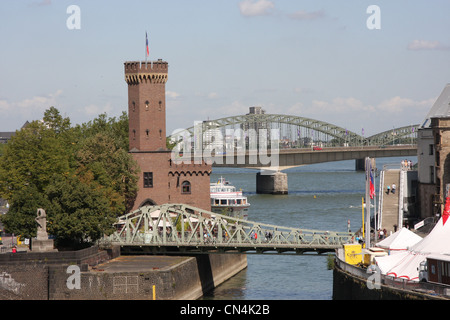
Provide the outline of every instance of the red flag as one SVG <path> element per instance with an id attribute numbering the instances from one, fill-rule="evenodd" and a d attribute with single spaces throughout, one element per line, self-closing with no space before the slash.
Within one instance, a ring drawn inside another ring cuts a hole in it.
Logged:
<path id="1" fill-rule="evenodd" d="M 450 196 L 447 196 L 445 205 L 444 210 L 442 217 L 443 219 L 443 224 L 444 226 L 446 222 L 450 215 Z"/>

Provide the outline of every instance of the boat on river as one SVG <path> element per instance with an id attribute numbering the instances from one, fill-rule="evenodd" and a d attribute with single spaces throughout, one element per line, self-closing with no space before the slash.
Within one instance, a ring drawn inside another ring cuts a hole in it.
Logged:
<path id="1" fill-rule="evenodd" d="M 210 183 L 211 211 L 220 214 L 242 219 L 247 219 L 250 205 L 247 200 L 247 197 L 243 195 L 242 189 L 238 190 L 232 185 L 221 176 L 218 181 L 214 183 Z"/>

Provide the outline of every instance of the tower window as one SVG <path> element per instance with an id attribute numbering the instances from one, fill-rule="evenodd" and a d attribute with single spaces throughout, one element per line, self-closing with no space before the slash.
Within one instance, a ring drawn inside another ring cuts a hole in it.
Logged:
<path id="1" fill-rule="evenodd" d="M 152 188 L 153 186 L 153 173 L 151 172 L 144 172 L 143 175 L 144 184 L 144 188 Z"/>
<path id="2" fill-rule="evenodd" d="M 146 129 L 146 137 L 149 138 L 149 129 Z"/>
<path id="3" fill-rule="evenodd" d="M 133 129 L 133 139 L 137 138 L 136 137 L 136 131 L 137 130 Z"/>
<path id="4" fill-rule="evenodd" d="M 191 185 L 189 181 L 184 181 L 182 184 L 182 188 L 181 193 L 184 194 L 190 194 L 191 192 Z"/>
<path id="5" fill-rule="evenodd" d="M 135 111 L 135 107 L 136 107 L 135 101 L 132 101 L 132 111 L 134 112 Z"/>
<path id="6" fill-rule="evenodd" d="M 162 109 L 162 101 L 159 101 L 159 111 L 163 110 Z"/>
<path id="7" fill-rule="evenodd" d="M 149 102 L 148 99 L 145 103 L 146 107 L 146 111 L 150 110 L 149 109 Z"/>

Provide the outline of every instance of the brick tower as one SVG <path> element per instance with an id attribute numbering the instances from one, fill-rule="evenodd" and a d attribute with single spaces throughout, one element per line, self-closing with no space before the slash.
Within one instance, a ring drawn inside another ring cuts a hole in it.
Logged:
<path id="1" fill-rule="evenodd" d="M 129 146 L 129 151 L 137 162 L 141 170 L 138 185 L 139 189 L 134 203 L 133 210 L 145 205 L 158 205 L 168 203 L 183 203 L 195 206 L 210 211 L 210 194 L 209 185 L 211 166 L 204 163 L 198 164 L 174 164 L 171 159 L 171 151 L 166 148 L 166 118 L 165 87 L 168 77 L 168 63 L 160 59 L 153 62 L 141 62 L 137 61 L 125 62 L 125 80 L 128 85 Z"/>

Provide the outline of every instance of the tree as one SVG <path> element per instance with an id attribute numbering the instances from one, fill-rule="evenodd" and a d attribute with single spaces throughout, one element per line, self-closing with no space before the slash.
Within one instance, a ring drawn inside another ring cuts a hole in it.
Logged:
<path id="1" fill-rule="evenodd" d="M 36 237 L 37 225 L 35 220 L 38 208 L 48 208 L 48 201 L 46 197 L 42 192 L 38 191 L 37 187 L 33 185 L 29 185 L 15 192 L 13 198 L 8 200 L 13 204 L 6 215 L 3 215 L 1 221 L 5 226 L 9 233 L 22 236 L 24 238 Z"/>
<path id="2" fill-rule="evenodd" d="M 49 221 L 48 230 L 50 234 L 54 235 L 59 243 L 70 243 L 78 246 L 97 239 L 104 234 L 110 232 L 115 218 L 127 212 L 136 194 L 137 188 L 137 165 L 128 151 L 128 118 L 124 112 L 118 120 L 101 115 L 89 123 L 72 127 L 68 118 L 63 118 L 55 107 L 45 111 L 43 121 L 35 121 L 18 131 L 3 149 L 0 161 L 0 196 L 10 203 L 10 211 L 1 218 L 6 230 L 27 237 L 36 236 L 36 224 L 35 220 L 37 209 L 42 208 L 46 210 Z"/>
<path id="3" fill-rule="evenodd" d="M 19 192 L 23 189 L 31 186 L 39 192 L 43 192 L 53 174 L 67 175 L 71 171 L 70 162 L 70 150 L 66 143 L 57 136 L 54 131 L 46 127 L 43 122 L 34 121 L 18 132 L 11 139 L 6 146 L 0 164 L 0 196 L 8 200 L 14 200 L 14 194 Z"/>
<path id="4" fill-rule="evenodd" d="M 136 163 L 126 150 L 119 147 L 120 143 L 116 143 L 112 137 L 103 133 L 99 133 L 84 140 L 76 154 L 77 166 L 77 175 L 86 183 L 90 183 L 95 182 L 102 186 L 107 194 L 110 204 L 111 210 L 118 216 L 131 209 L 131 205 L 135 198 L 137 191 L 137 173 L 138 167 Z"/>
<path id="5" fill-rule="evenodd" d="M 84 183 L 76 176 L 65 177 L 54 175 L 51 183 L 46 190 L 46 196 L 50 204 L 47 211 L 49 222 L 48 230 L 50 234 L 54 235 L 59 245 L 69 245 L 76 248 L 81 247 L 99 239 L 105 234 L 110 235 L 113 231 L 113 224 L 115 220 L 115 215 L 110 209 L 104 189 L 95 184 L 88 184 Z"/>

